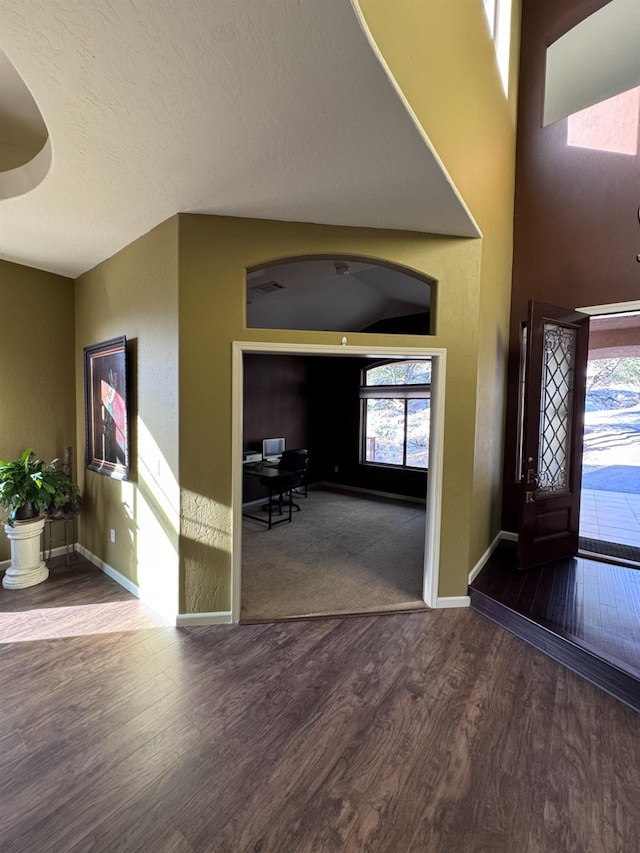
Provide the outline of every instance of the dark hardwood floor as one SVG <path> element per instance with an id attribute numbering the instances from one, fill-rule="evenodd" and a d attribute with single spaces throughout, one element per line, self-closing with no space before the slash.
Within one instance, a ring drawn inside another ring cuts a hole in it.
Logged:
<path id="1" fill-rule="evenodd" d="M 92 851 L 162 853 L 265 851 L 386 851 L 533 853 L 640 850 L 640 740 L 637 714 L 470 609 L 250 625 L 179 629 L 167 626 L 103 574 L 82 561 L 53 571 L 48 582 L 28 590 L 0 591 L 0 845 L 2 853 Z"/>
<path id="2" fill-rule="evenodd" d="M 640 571 L 633 568 L 580 557 L 561 560 L 527 571 L 518 571 L 515 567 L 515 549 L 513 543 L 503 541 L 470 587 L 472 606 L 611 692 L 640 711 Z"/>

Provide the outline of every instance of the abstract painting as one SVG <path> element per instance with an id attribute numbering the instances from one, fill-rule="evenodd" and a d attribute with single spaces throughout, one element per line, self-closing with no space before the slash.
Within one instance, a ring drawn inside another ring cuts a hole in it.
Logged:
<path id="1" fill-rule="evenodd" d="M 129 439 L 127 406 L 126 355 L 126 338 L 123 336 L 84 348 L 86 455 L 86 468 L 116 479 L 127 479 L 129 474 Z"/>

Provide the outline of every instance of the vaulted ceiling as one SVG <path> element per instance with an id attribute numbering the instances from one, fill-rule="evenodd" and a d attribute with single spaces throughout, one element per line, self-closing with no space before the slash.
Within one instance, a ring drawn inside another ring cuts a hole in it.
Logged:
<path id="1" fill-rule="evenodd" d="M 479 230 L 438 155 L 404 99 L 368 31 L 357 0 L 64 0 L 0 0 L 0 258 L 72 276 L 91 268 L 178 211 L 409 230 L 477 237 Z M 640 82 L 640 54 L 635 47 L 640 29 L 640 6 L 636 0 L 613 0 L 550 48 L 546 114 L 547 122 Z"/>
<path id="2" fill-rule="evenodd" d="M 179 211 L 412 230 L 473 237 L 480 233 L 439 158 L 402 97 L 371 40 L 356 0 L 216 0 L 65 0 L 0 0 L 0 76 L 12 82 L 0 88 L 11 93 L 0 105 L 0 258 L 76 277 Z"/>

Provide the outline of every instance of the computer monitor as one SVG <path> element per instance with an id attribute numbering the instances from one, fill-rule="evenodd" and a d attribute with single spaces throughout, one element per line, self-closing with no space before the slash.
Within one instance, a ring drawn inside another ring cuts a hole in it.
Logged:
<path id="1" fill-rule="evenodd" d="M 263 458 L 269 461 L 278 461 L 285 449 L 285 438 L 267 438 L 263 440 Z"/>

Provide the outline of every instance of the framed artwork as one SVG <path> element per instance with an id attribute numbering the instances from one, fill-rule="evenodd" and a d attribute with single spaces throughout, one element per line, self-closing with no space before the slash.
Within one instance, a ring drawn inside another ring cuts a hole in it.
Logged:
<path id="1" fill-rule="evenodd" d="M 127 479 L 129 474 L 129 437 L 127 403 L 127 381 L 126 338 L 122 336 L 84 348 L 85 414 L 86 440 L 86 467 L 103 475 L 122 480 Z"/>

